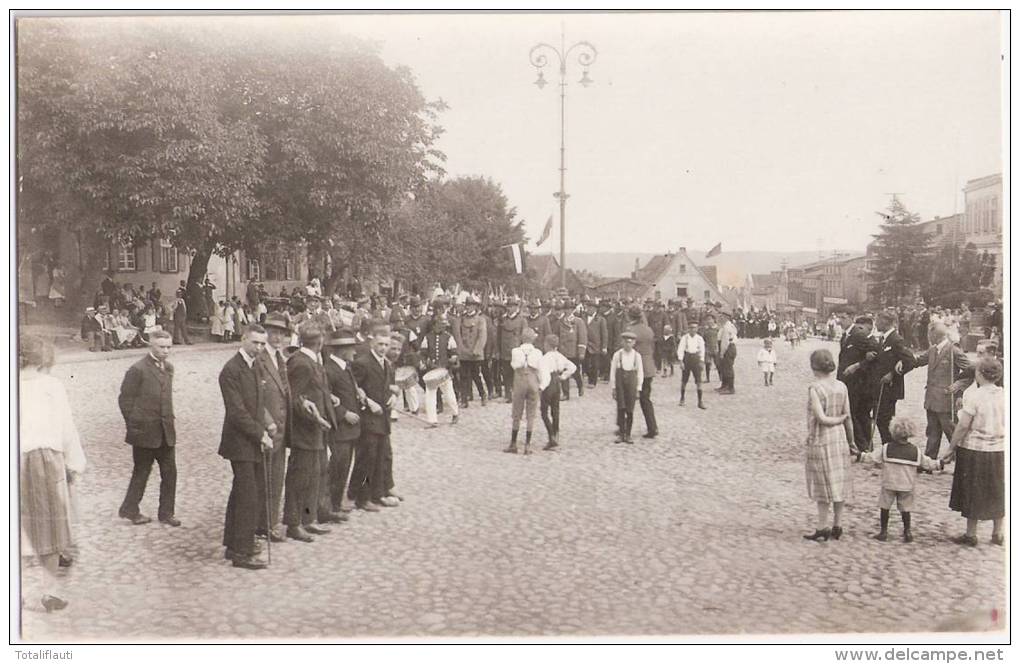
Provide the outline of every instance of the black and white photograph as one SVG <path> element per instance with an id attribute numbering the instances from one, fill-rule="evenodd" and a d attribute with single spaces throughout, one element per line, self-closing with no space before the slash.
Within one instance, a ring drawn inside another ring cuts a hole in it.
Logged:
<path id="1" fill-rule="evenodd" d="M 625 11 L 266 11 L 10 11 L 11 390 L 11 644 L 491 643 L 675 643 L 828 644 L 821 661 L 899 657 L 888 645 L 929 644 L 905 659 L 938 659 L 946 642 L 979 661 L 1010 642 L 1008 479 L 1010 10 Z"/>

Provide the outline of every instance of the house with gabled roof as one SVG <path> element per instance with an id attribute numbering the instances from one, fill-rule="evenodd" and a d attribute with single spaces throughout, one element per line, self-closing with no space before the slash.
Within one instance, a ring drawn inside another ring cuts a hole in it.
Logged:
<path id="1" fill-rule="evenodd" d="M 666 302 L 670 300 L 691 298 L 696 303 L 726 301 L 719 288 L 714 267 L 707 271 L 694 263 L 684 247 L 680 247 L 678 251 L 655 256 L 643 267 L 637 268 L 631 277 L 633 281 L 643 284 L 643 288 L 634 289 L 639 293 L 633 297 Z"/>

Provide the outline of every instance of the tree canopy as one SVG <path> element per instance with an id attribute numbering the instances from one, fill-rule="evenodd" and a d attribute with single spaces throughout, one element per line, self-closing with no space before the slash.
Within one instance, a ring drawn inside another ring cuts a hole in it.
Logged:
<path id="1" fill-rule="evenodd" d="M 919 215 L 909 212 L 899 199 L 894 198 L 885 212 L 877 213 L 884 219 L 871 249 L 871 267 L 868 274 L 872 284 L 870 294 L 882 304 L 899 304 L 901 300 L 914 296 L 918 288 L 928 281 L 929 273 L 930 242 L 920 223 Z"/>

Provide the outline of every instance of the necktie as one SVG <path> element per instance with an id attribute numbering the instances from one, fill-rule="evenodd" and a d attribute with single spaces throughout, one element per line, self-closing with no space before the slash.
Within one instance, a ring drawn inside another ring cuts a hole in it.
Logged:
<path id="1" fill-rule="evenodd" d="M 284 391 L 285 393 L 289 391 L 288 379 L 284 359 L 280 351 L 276 351 L 277 365 L 277 369 L 282 385 L 284 385 Z"/>

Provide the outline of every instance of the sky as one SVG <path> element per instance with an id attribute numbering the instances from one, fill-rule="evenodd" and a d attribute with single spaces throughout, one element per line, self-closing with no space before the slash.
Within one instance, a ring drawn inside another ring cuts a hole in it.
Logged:
<path id="1" fill-rule="evenodd" d="M 576 60 L 567 64 L 567 252 L 661 252 L 681 246 L 705 250 L 722 241 L 724 250 L 815 251 L 862 250 L 878 227 L 877 211 L 887 206 L 891 192 L 925 219 L 963 211 L 962 187 L 967 180 L 1002 171 L 1002 28 L 996 12 L 796 12 L 792 13 L 518 14 L 351 15 L 257 19 L 278 22 L 281 36 L 309 21 L 376 42 L 386 63 L 410 67 L 426 99 L 442 99 L 450 106 L 438 119 L 446 131 L 438 147 L 446 153 L 449 177 L 486 175 L 500 184 L 534 243 L 551 214 L 555 220 L 553 235 L 539 250 L 558 250 L 559 126 L 559 94 L 555 83 L 538 90 L 528 53 L 540 41 L 559 45 L 562 26 L 568 46 L 581 39 L 593 43 L 599 54 L 590 69 L 593 86 L 578 86 L 582 71 Z M 545 79 L 558 83 L 558 69 L 546 67 Z"/>

